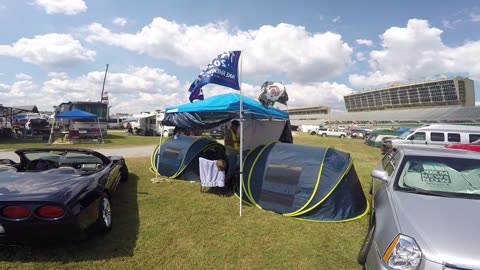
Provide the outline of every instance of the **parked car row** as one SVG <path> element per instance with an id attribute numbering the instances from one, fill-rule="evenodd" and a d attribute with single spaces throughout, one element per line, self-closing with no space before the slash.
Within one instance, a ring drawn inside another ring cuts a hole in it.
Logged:
<path id="1" fill-rule="evenodd" d="M 480 127 L 475 126 L 455 125 L 445 125 L 436 124 L 414 129 L 404 133 L 397 137 L 389 138 L 384 139 L 382 143 L 382 152 L 384 153 L 396 146 L 404 144 L 442 145 L 453 144 L 468 144 L 480 139 Z"/>

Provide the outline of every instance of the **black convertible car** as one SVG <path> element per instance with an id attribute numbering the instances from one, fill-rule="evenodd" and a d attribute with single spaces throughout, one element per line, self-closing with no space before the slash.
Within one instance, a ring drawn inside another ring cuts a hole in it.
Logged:
<path id="1" fill-rule="evenodd" d="M 70 239 L 83 239 L 91 232 L 108 232 L 112 226 L 112 211 L 110 198 L 113 194 L 120 181 L 128 179 L 128 169 L 123 157 L 117 156 L 107 157 L 97 152 L 84 149 L 50 149 L 36 148 L 34 149 L 22 149 L 14 152 L 21 158 L 19 163 L 9 160 L 0 160 L 0 215 L 0 241 L 4 243 L 21 242 L 29 242 L 39 240 Z"/>

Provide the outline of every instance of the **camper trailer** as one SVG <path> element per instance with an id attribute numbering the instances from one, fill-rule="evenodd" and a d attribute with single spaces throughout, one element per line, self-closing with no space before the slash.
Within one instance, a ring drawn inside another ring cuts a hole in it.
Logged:
<path id="1" fill-rule="evenodd" d="M 143 112 L 139 114 L 135 114 L 128 118 L 123 121 L 123 123 L 129 123 L 134 131 L 134 134 L 149 136 L 157 135 L 158 136 L 162 135 L 166 137 L 173 135 L 175 127 L 171 126 L 163 126 L 160 121 L 163 119 L 164 115 L 163 111 L 155 111 L 153 112 Z"/>
<path id="2" fill-rule="evenodd" d="M 59 105 L 54 107 L 55 109 L 55 115 L 75 110 L 79 110 L 96 115 L 98 119 L 86 118 L 63 118 L 58 121 L 57 124 L 59 127 L 72 130 L 77 130 L 81 132 L 83 137 L 89 138 L 98 136 L 100 130 L 103 136 L 107 135 L 108 104 L 99 102 L 85 101 L 77 101 L 71 102 L 64 102 Z"/>

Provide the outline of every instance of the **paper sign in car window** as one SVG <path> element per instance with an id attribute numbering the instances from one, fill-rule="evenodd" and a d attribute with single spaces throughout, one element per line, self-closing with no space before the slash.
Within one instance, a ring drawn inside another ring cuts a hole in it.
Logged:
<path id="1" fill-rule="evenodd" d="M 434 183 L 451 184 L 452 182 L 449 174 L 448 171 L 438 170 L 424 170 L 421 174 L 422 181 L 428 182 L 430 183 Z"/>

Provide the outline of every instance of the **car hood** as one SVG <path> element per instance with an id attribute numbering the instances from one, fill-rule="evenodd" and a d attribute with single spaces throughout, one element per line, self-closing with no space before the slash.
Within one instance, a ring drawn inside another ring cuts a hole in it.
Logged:
<path id="1" fill-rule="evenodd" d="M 48 194 L 52 195 L 65 190 L 74 185 L 76 185 L 82 181 L 78 181 L 79 175 L 65 174 L 61 174 L 47 173 L 50 171 L 38 172 L 18 172 L 15 170 L 6 170 L 0 169 L 0 195 L 4 198 L 11 196 L 33 195 Z"/>
<path id="2" fill-rule="evenodd" d="M 478 243 L 480 243 L 480 200 L 474 199 L 453 198 L 416 194 L 401 192 L 395 192 L 392 197 L 401 232 L 415 239 L 426 259 L 439 263 L 447 263 L 480 268 L 480 256 L 478 256 Z"/>

